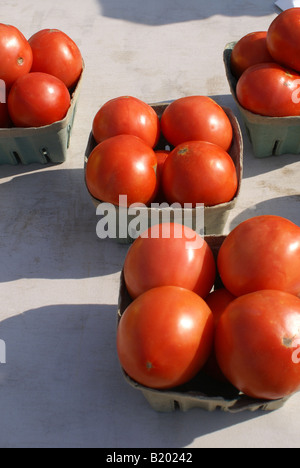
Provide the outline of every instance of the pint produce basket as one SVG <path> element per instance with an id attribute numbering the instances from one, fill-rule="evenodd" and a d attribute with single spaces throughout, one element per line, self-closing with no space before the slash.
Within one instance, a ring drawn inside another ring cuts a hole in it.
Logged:
<path id="1" fill-rule="evenodd" d="M 9 128 L 0 128 L 0 165 L 8 164 L 13 165 L 21 164 L 26 165 L 34 163 L 44 164 L 51 163 L 56 164 L 63 163 L 66 159 L 76 112 L 83 74 L 83 71 L 75 89 L 71 93 L 71 105 L 64 119 L 47 126 L 30 128 L 19 128 L 15 127 Z"/>
<path id="2" fill-rule="evenodd" d="M 240 192 L 243 172 L 243 142 L 242 135 L 238 121 L 232 110 L 227 107 L 222 107 L 229 118 L 233 128 L 233 142 L 229 152 L 235 165 L 238 179 L 238 186 L 237 191 L 233 199 L 229 202 L 213 206 L 204 207 L 204 234 L 222 234 L 230 212 L 236 204 Z M 115 216 L 116 222 L 116 236 L 114 231 L 112 236 L 120 243 L 128 244 L 133 242 L 138 235 L 137 232 L 130 230 L 136 215 L 127 210 L 126 216 L 124 216 L 124 208 L 120 208 L 116 206 L 113 210 L 112 216 Z M 155 222 L 163 222 L 166 208 L 160 207 L 142 207 L 138 210 L 142 219 L 147 220 L 145 224 L 149 227 Z M 198 220 L 199 208 L 189 209 L 183 208 L 183 218 L 187 221 L 189 226 L 198 231 Z M 87 145 L 85 157 L 85 164 L 91 152 L 96 145 L 92 134 L 91 134 Z M 169 103 L 150 104 L 160 118 Z M 168 147 L 173 148 L 165 139 L 162 135 L 155 150 L 162 150 Z M 101 205 L 105 206 L 105 211 L 110 208 L 102 201 L 96 199 L 90 194 L 92 200 L 95 206 L 101 211 Z M 120 221 L 126 219 L 127 226 L 120 226 Z M 172 217 L 169 221 L 173 221 Z"/>
<path id="3" fill-rule="evenodd" d="M 168 390 L 159 390 L 148 388 L 138 383 L 130 378 L 122 368 L 123 374 L 126 382 L 134 388 L 142 393 L 152 408 L 159 412 L 171 412 L 178 410 L 185 412 L 193 408 L 201 408 L 208 411 L 222 410 L 226 412 L 235 413 L 248 410 L 253 411 L 261 410 L 268 411 L 276 410 L 282 407 L 289 397 L 272 401 L 251 398 L 240 392 L 233 386 L 229 383 L 219 381 L 209 376 L 203 370 L 192 380 L 186 384 L 176 388 Z M 123 271 L 121 275 L 120 285 L 118 311 L 117 324 L 128 306 L 132 301 L 126 288 Z M 225 238 L 224 236 L 206 236 L 205 239 L 211 248 L 216 259 L 220 248 Z M 216 278 L 215 289 L 222 286 L 220 278 Z"/>
<path id="4" fill-rule="evenodd" d="M 230 64 L 231 54 L 236 42 L 231 42 L 226 45 L 223 56 L 226 73 L 232 95 L 236 103 L 241 115 L 251 143 L 255 157 L 260 158 L 286 154 L 300 154 L 300 117 L 268 117 L 255 114 L 247 110 L 240 105 L 236 93 L 236 89 L 237 81 L 236 77 L 232 74 Z"/>

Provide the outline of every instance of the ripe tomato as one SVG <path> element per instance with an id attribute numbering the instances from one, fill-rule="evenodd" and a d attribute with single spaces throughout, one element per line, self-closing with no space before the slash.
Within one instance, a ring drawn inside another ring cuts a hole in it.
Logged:
<path id="1" fill-rule="evenodd" d="M 81 74 L 83 67 L 83 62 L 81 53 L 77 45 L 70 37 L 60 30 L 54 29 L 44 29 L 36 33 L 29 39 L 29 43 L 32 49 L 33 57 L 32 72 L 41 72 L 50 74 L 57 77 L 64 82 L 68 89 L 72 88 L 77 82 Z"/>
<path id="2" fill-rule="evenodd" d="M 157 176 L 159 177 L 161 176 L 164 164 L 170 153 L 170 151 L 166 150 L 157 150 L 159 151 L 155 151 L 155 153 L 157 157 L 157 163 L 158 161 L 157 168 Z"/>
<path id="3" fill-rule="evenodd" d="M 156 203 L 161 203 L 165 201 L 165 197 L 162 186 L 162 176 L 163 168 L 164 164 L 170 153 L 170 151 L 166 150 L 157 150 L 155 152 L 157 159 L 157 168 L 156 175 L 157 177 L 158 191 L 154 201 Z"/>
<path id="4" fill-rule="evenodd" d="M 231 146 L 233 135 L 233 131 L 231 123 L 225 112 L 215 101 L 208 97 L 204 96 L 188 96 L 173 101 L 165 110 L 161 118 L 161 130 L 167 140 L 174 146 L 193 140 L 204 140 L 219 145 L 227 152 Z"/>
<path id="5" fill-rule="evenodd" d="M 212 311 L 215 323 L 216 326 L 219 321 L 221 316 L 227 307 L 236 297 L 225 288 L 222 288 L 211 291 L 210 293 L 205 299 L 205 301 Z"/>
<path id="6" fill-rule="evenodd" d="M 239 40 L 235 45 L 232 51 L 231 58 L 231 70 L 234 75 L 239 78 L 245 70 L 251 66 L 261 63 L 274 62 L 272 57 L 269 52 L 267 45 L 267 31 L 260 31 L 256 32 L 252 32 L 246 35 Z"/>
<path id="7" fill-rule="evenodd" d="M 8 107 L 11 118 L 15 126 L 20 127 L 39 127 L 48 125 L 61 120 L 65 117 L 70 105 L 70 95 L 68 90 L 63 82 L 54 76 L 43 73 L 30 73 L 19 78 L 12 87 L 8 97 Z"/>
<path id="8" fill-rule="evenodd" d="M 212 291 L 205 299 L 205 301 L 211 310 L 213 315 L 215 327 L 216 328 L 222 315 L 225 311 L 228 306 L 236 297 L 224 288 L 220 288 Z M 205 373 L 216 379 L 221 381 L 225 381 L 226 379 L 218 364 L 216 357 L 214 347 L 204 367 Z"/>
<path id="9" fill-rule="evenodd" d="M 221 317 L 216 330 L 215 341 L 216 354 L 220 367 L 227 378 L 236 388 L 253 398 L 272 400 L 283 398 L 300 390 L 300 366 L 298 357 L 300 342 L 300 299 L 283 291 L 265 290 L 248 294 L 234 300 L 227 308 Z"/>
<path id="10" fill-rule="evenodd" d="M 207 242 L 197 233 L 187 226 L 175 223 L 163 223 L 151 227 L 133 242 L 127 254 L 124 265 L 124 275 L 126 286 L 131 297 L 135 298 L 151 288 L 166 285 L 179 286 L 193 291 L 205 298 L 212 288 L 216 275 L 216 266 L 213 254 Z"/>
<path id="11" fill-rule="evenodd" d="M 187 382 L 197 374 L 207 360 L 213 345 L 214 324 L 211 311 L 204 301 L 196 294 L 191 291 L 182 288 L 170 286 L 165 286 L 152 289 L 137 298 L 125 311 L 120 320 L 117 335 L 117 349 L 120 362 L 127 374 L 138 383 L 151 388 L 164 389 L 175 387 Z"/>
<path id="12" fill-rule="evenodd" d="M 156 193 L 157 186 L 156 173 L 157 159 L 153 150 L 144 141 L 137 137 L 132 135 L 118 135 L 104 141 L 95 147 L 88 159 L 86 167 L 86 180 L 87 186 L 92 196 L 99 200 L 119 206 L 119 195 L 127 195 L 127 206 L 136 203 L 148 205 L 153 199 Z"/>
<path id="13" fill-rule="evenodd" d="M 269 215 L 263 215 L 245 220 L 230 232 L 221 246 L 217 260 L 219 272 L 224 285 L 233 295 L 238 296 L 259 290 L 268 289 L 281 290 L 296 295 L 300 295 L 300 228 L 290 221 L 282 217 Z"/>
<path id="14" fill-rule="evenodd" d="M 270 53 L 275 61 L 285 66 L 300 72 L 300 58 L 299 54 L 300 32 L 300 8 L 291 8 L 279 14 L 271 24 L 268 30 L 267 39 L 267 45 Z"/>
<path id="15" fill-rule="evenodd" d="M 14 26 L 4 24 L 0 24 L 0 55 L 1 59 L 0 68 L 0 79 L 5 81 L 7 89 L 9 89 L 17 78 L 30 72 L 33 58 L 31 48 L 28 42 L 22 33 Z"/>
<path id="16" fill-rule="evenodd" d="M 291 70 L 288 70 L 275 63 L 267 63 L 255 65 L 247 69 L 240 78 L 237 84 L 236 91 L 237 98 L 240 104 L 246 109 L 256 114 L 273 117 L 295 116 L 300 115 L 299 85 L 300 75 Z"/>
<path id="17" fill-rule="evenodd" d="M 150 147 L 154 148 L 158 141 L 160 133 L 160 125 L 158 116 L 152 107 L 146 103 L 134 97 L 128 96 L 121 96 L 106 102 L 95 115 L 93 122 L 92 130 L 95 140 L 99 143 L 110 137 L 122 134 L 134 135 L 145 141 Z"/>
<path id="18" fill-rule="evenodd" d="M 238 180 L 235 166 L 232 159 L 228 153 L 220 147 L 214 144 L 203 141 L 190 141 L 177 146 L 171 153 L 164 164 L 162 178 L 162 184 L 164 192 L 169 203 L 191 203 L 194 207 L 198 203 L 202 203 L 206 206 L 211 206 L 231 201 L 236 193 L 238 185 Z"/>

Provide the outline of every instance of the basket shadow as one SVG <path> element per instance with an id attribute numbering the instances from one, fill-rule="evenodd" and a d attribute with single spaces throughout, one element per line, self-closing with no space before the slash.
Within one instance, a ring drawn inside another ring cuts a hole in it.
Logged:
<path id="1" fill-rule="evenodd" d="M 102 15 L 112 18 L 149 25 L 156 26 L 189 21 L 202 20 L 217 15 L 231 16 L 235 17 L 244 16 L 263 16 L 271 14 L 278 11 L 274 4 L 265 4 L 262 2 L 236 2 L 220 1 L 208 2 L 204 0 L 179 0 L 175 2 L 172 0 L 153 0 L 150 2 L 141 2 L 138 0 L 128 0 L 125 2 L 121 0 L 99 0 L 99 4 Z"/>
<path id="2" fill-rule="evenodd" d="M 256 216 L 265 215 L 269 215 L 280 216 L 288 219 L 300 227 L 300 194 L 298 195 L 294 195 L 278 197 L 263 201 L 244 210 L 232 219 L 230 229 L 231 230 L 239 224 L 244 221 L 248 219 Z"/>
<path id="3" fill-rule="evenodd" d="M 115 343 L 117 305 L 97 304 L 57 304 L 27 311 L 2 321 L 0 325 L 0 337 L 6 344 L 6 364 L 0 366 L 1 399 L 0 404 L 2 423 L 0 429 L 1 446 L 20 447 L 127 448 L 184 447 L 192 443 L 194 439 L 246 421 L 261 416 L 263 412 L 244 412 L 233 414 L 216 411 L 212 413 L 197 409 L 188 412 L 158 413 L 151 409 L 140 393 L 128 386 L 124 380 L 119 365 Z"/>
<path id="4" fill-rule="evenodd" d="M 116 388 L 115 366 L 116 362 L 113 337 L 116 309 L 113 305 L 97 305 L 93 304 L 75 305 L 58 304 L 27 311 L 21 314 L 0 322 L 0 334 L 6 345 L 6 364 L 0 367 L 1 400 L 0 405 L 3 424 L 0 428 L 1 446 L 75 447 L 101 445 L 101 438 L 109 425 L 109 412 L 115 393 L 108 393 L 107 388 L 103 390 L 102 381 L 107 380 L 111 382 L 111 389 Z"/>
<path id="5" fill-rule="evenodd" d="M 104 240 L 98 239 L 96 233 L 96 212 L 84 183 L 84 171 L 80 169 L 66 169 L 53 167 L 47 171 L 34 171 L 33 168 L 6 169 L 11 178 L 0 184 L 1 205 L 0 209 L 1 229 L 0 249 L 1 253 L 0 282 L 15 280 L 21 278 L 48 278 L 52 279 L 93 277 L 113 273 L 119 271 L 123 262 L 125 248 L 108 239 Z"/>

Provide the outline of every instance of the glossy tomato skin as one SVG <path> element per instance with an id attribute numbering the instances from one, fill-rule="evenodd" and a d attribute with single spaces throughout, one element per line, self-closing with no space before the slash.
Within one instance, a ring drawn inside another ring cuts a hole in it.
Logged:
<path id="1" fill-rule="evenodd" d="M 104 141 L 95 147 L 88 159 L 86 167 L 86 180 L 87 186 L 92 196 L 99 200 L 119 206 L 119 195 L 127 195 L 127 206 L 137 203 L 148 205 L 156 195 L 157 187 L 156 173 L 157 159 L 153 149 L 148 146 L 144 141 L 137 137 L 132 135 L 118 135 Z"/>
<path id="2" fill-rule="evenodd" d="M 236 297 L 225 288 L 223 286 L 222 288 L 216 289 L 210 292 L 210 293 L 205 299 L 206 303 L 210 308 L 213 314 L 215 325 L 217 325 L 219 321 L 221 316 L 224 312 L 227 307 Z"/>
<path id="3" fill-rule="evenodd" d="M 124 265 L 124 275 L 126 286 L 131 297 L 135 298 L 151 288 L 170 285 L 192 290 L 202 297 L 206 297 L 212 288 L 216 275 L 216 266 L 214 256 L 207 242 L 190 228 L 176 223 L 163 223 L 151 227 L 133 242 L 127 254 Z"/>
<path id="4" fill-rule="evenodd" d="M 241 38 L 235 45 L 232 51 L 230 63 L 232 72 L 238 79 L 246 69 L 250 67 L 259 63 L 266 63 L 274 61 L 272 57 L 269 52 L 267 45 L 267 31 L 256 31 L 248 34 Z"/>
<path id="5" fill-rule="evenodd" d="M 299 344 L 300 340 L 300 299 L 283 291 L 263 290 L 242 296 L 231 303 L 221 317 L 216 330 L 215 346 L 216 354 L 220 368 L 230 382 L 237 388 L 248 396 L 259 399 L 274 400 L 286 397 L 300 390 Z"/>
<path id="6" fill-rule="evenodd" d="M 238 187 L 238 180 L 235 166 L 232 159 L 228 153 L 220 147 L 214 144 L 203 141 L 191 141 L 176 146 L 164 164 L 162 178 L 162 184 L 165 195 L 169 203 L 179 203 L 182 205 L 189 202 L 194 208 L 197 203 L 202 203 L 206 206 L 212 206 L 231 201 L 235 195 Z"/>
<path id="7" fill-rule="evenodd" d="M 157 163 L 158 161 L 157 170 L 157 174 L 159 178 L 162 174 L 164 164 L 166 160 L 170 154 L 170 151 L 166 150 L 156 150 L 155 153 L 157 157 Z"/>
<path id="8" fill-rule="evenodd" d="M 166 286 L 152 289 L 140 296 L 130 304 L 123 314 L 119 323 L 117 334 L 117 349 L 120 362 L 123 368 L 132 379 L 148 388 L 166 389 L 178 386 L 187 382 L 193 378 L 203 366 L 211 351 L 213 344 L 214 325 L 211 311 L 202 298 L 191 291 L 171 286 Z"/>
<path id="9" fill-rule="evenodd" d="M 211 98 L 204 96 L 188 96 L 173 101 L 165 110 L 161 118 L 161 130 L 167 140 L 174 146 L 190 141 L 197 140 L 204 140 L 219 145 L 227 152 L 231 146 L 233 135 L 233 131 L 231 123 L 224 110 Z"/>
<path id="10" fill-rule="evenodd" d="M 206 304 L 208 305 L 212 312 L 214 320 L 215 330 L 222 315 L 231 302 L 237 298 L 232 294 L 224 287 L 218 289 L 214 289 L 205 299 Z M 219 366 L 216 357 L 215 350 L 214 347 L 203 369 L 205 373 L 209 375 L 215 379 L 223 382 L 227 380 L 224 375 Z"/>
<path id="11" fill-rule="evenodd" d="M 152 107 L 146 103 L 132 96 L 121 96 L 110 100 L 103 105 L 96 114 L 93 121 L 92 131 L 95 139 L 98 144 L 106 139 L 117 135 L 124 134 L 137 136 L 147 143 L 150 147 L 154 148 L 159 140 L 160 132 L 160 125 L 158 116 Z"/>
<path id="12" fill-rule="evenodd" d="M 16 80 L 16 79 L 30 72 L 32 66 L 33 56 L 31 48 L 28 42 L 22 33 L 14 26 L 4 24 L 0 24 L 0 55 L 1 59 L 0 68 L 0 79 L 5 82 L 8 91 Z"/>
<path id="13" fill-rule="evenodd" d="M 162 183 L 162 176 L 164 164 L 166 160 L 170 154 L 170 150 L 157 150 L 155 152 L 157 159 L 157 169 L 156 173 L 157 177 L 158 190 L 156 196 L 154 200 L 154 203 L 158 203 L 160 204 L 165 202 L 166 200 L 163 190 Z"/>
<path id="14" fill-rule="evenodd" d="M 270 53 L 274 60 L 282 65 L 300 72 L 300 58 L 299 54 L 300 32 L 300 8 L 293 8 L 285 11 L 276 17 L 269 27 L 267 37 L 267 45 Z"/>
<path id="15" fill-rule="evenodd" d="M 278 216 L 268 215 L 263 215 L 248 219 L 234 228 L 226 238 L 220 248 L 217 261 L 220 275 L 224 285 L 235 297 L 259 290 L 268 289 L 282 290 L 300 297 L 300 228 L 289 220 Z"/>
<path id="16" fill-rule="evenodd" d="M 299 84 L 300 75 L 293 71 L 284 68 L 278 64 L 274 63 L 267 63 L 255 65 L 247 69 L 240 78 L 237 84 L 236 91 L 237 98 L 240 104 L 246 109 L 253 113 L 265 116 L 275 117 L 296 116 L 300 115 Z"/>
<path id="17" fill-rule="evenodd" d="M 51 74 L 55 76 L 64 82 L 68 89 L 72 88 L 77 82 L 82 72 L 83 66 L 83 60 L 80 50 L 77 45 L 68 35 L 61 31 L 56 29 L 44 29 L 34 34 L 29 40 L 29 43 L 32 49 L 33 57 L 32 72 L 41 72 Z"/>
<path id="18" fill-rule="evenodd" d="M 14 125 L 18 127 L 39 127 L 48 125 L 61 120 L 65 117 L 70 106 L 70 95 L 68 90 L 62 81 L 51 75 L 35 72 L 37 73 L 30 73 L 21 77 L 15 82 L 10 91 L 8 98 L 8 110 Z"/>

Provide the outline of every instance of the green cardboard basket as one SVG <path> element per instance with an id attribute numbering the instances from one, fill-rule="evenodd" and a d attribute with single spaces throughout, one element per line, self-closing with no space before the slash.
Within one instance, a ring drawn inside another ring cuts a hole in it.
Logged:
<path id="1" fill-rule="evenodd" d="M 239 104 L 236 94 L 236 90 L 237 80 L 231 71 L 230 62 L 232 51 L 237 42 L 231 42 L 226 45 L 223 55 L 226 73 L 232 95 L 237 105 L 241 115 L 251 143 L 255 157 L 262 158 L 286 154 L 300 154 L 300 117 L 268 117 L 259 115 L 248 111 Z"/>
<path id="2" fill-rule="evenodd" d="M 161 412 L 188 411 L 194 408 L 200 408 L 210 412 L 218 410 L 231 413 L 236 413 L 244 411 L 273 411 L 283 407 L 290 397 L 287 397 L 275 400 L 265 400 L 248 397 L 228 382 L 218 380 L 208 375 L 202 370 L 199 373 L 195 378 L 183 385 L 172 389 L 160 390 L 145 387 L 129 377 L 121 366 L 121 371 L 126 382 L 135 389 L 141 392 L 145 399 L 155 411 Z M 117 327 L 123 313 L 132 301 L 127 289 L 124 277 L 124 270 L 122 270 L 120 277 L 119 297 L 117 315 Z M 226 237 L 227 236 L 206 236 L 205 239 L 212 250 L 216 261 L 219 250 Z M 219 276 L 216 278 L 215 289 L 222 287 L 223 285 Z"/>
<path id="3" fill-rule="evenodd" d="M 13 165 L 22 164 L 26 165 L 34 163 L 46 164 L 49 163 L 59 164 L 65 161 L 70 143 L 72 129 L 76 112 L 77 104 L 81 86 L 83 72 L 71 96 L 71 105 L 64 119 L 47 126 L 30 128 L 19 128 L 15 127 L 9 128 L 0 128 L 0 165 L 8 164 Z"/>
<path id="4" fill-rule="evenodd" d="M 204 207 L 204 230 L 206 235 L 218 234 L 222 234 L 231 210 L 235 207 L 240 193 L 243 174 L 243 142 L 242 135 L 238 120 L 231 109 L 227 107 L 222 107 L 231 122 L 233 130 L 233 141 L 229 153 L 234 163 L 238 179 L 238 187 L 235 195 L 231 201 L 217 205 Z M 121 214 L 119 213 L 124 211 L 117 206 L 112 209 L 111 216 L 116 219 L 117 228 L 116 229 L 116 239 L 119 243 L 128 244 L 132 243 L 138 235 L 136 232 L 131 233 L 129 228 L 136 215 L 131 213 L 127 210 L 127 225 L 126 234 L 123 238 L 124 233 L 120 234 L 123 229 L 120 225 L 120 219 L 124 222 Z M 161 222 L 167 209 L 160 206 L 156 208 L 152 207 L 141 207 L 139 211 L 148 221 L 147 226 L 151 226 L 156 218 Z M 193 229 L 197 230 L 196 226 L 197 222 L 197 208 L 191 209 L 183 209 L 185 220 L 189 219 Z M 87 145 L 85 155 L 85 168 L 89 156 L 96 145 L 96 143 L 91 132 Z M 160 118 L 169 103 L 167 102 L 150 104 Z M 155 150 L 160 150 L 165 149 L 167 145 L 172 149 L 170 143 L 166 141 L 162 134 Z M 96 208 L 101 207 L 103 201 L 95 199 L 88 191 Z M 106 204 L 104 204 L 106 210 Z"/>

